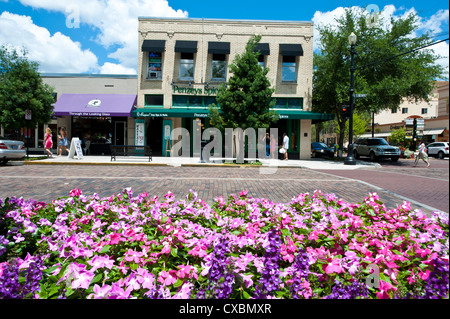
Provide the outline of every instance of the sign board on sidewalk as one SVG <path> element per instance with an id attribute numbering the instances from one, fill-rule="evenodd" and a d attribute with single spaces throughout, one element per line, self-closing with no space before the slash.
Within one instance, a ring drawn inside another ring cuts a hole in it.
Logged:
<path id="1" fill-rule="evenodd" d="M 83 154 L 81 146 L 81 143 L 78 137 L 73 137 L 71 141 L 71 143 L 69 151 L 68 158 L 72 158 L 73 159 L 76 152 L 76 155 L 77 159 L 81 159 L 83 158 Z"/>
<path id="2" fill-rule="evenodd" d="M 25 120 L 31 120 L 32 118 L 32 114 L 31 110 L 25 110 Z"/>

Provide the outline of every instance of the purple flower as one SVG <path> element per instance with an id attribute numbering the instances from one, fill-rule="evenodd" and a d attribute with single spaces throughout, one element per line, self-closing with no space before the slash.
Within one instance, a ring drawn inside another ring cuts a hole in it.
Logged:
<path id="1" fill-rule="evenodd" d="M 268 237 L 269 243 L 266 249 L 266 253 L 264 257 L 264 267 L 259 283 L 256 287 L 255 292 L 255 299 L 266 299 L 270 296 L 274 296 L 274 293 L 279 290 L 281 282 L 278 262 L 280 261 L 281 241 L 280 237 L 274 230 L 270 230 Z"/>

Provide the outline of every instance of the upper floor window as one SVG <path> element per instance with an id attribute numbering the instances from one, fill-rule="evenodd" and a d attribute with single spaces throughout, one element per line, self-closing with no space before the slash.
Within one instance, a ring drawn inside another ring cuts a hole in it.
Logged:
<path id="1" fill-rule="evenodd" d="M 181 53 L 180 63 L 179 68 L 179 79 L 182 80 L 194 80 L 194 54 L 192 53 Z"/>
<path id="2" fill-rule="evenodd" d="M 391 109 L 391 113 L 393 114 L 397 113 L 397 108 L 395 109 Z"/>
<path id="3" fill-rule="evenodd" d="M 408 112 L 408 108 L 402 108 L 402 114 L 407 114 Z"/>
<path id="4" fill-rule="evenodd" d="M 297 73 L 296 56 L 283 56 L 282 71 L 282 81 L 285 82 L 296 82 L 297 78 Z"/>
<path id="5" fill-rule="evenodd" d="M 147 73 L 147 79 L 157 79 L 161 80 L 162 78 L 162 53 L 160 52 L 149 52 L 148 68 Z"/>
<path id="6" fill-rule="evenodd" d="M 262 54 L 258 56 L 258 64 L 262 67 L 260 68 L 265 68 L 265 55 L 262 55 Z"/>
<path id="7" fill-rule="evenodd" d="M 211 80 L 214 81 L 225 81 L 226 79 L 227 64 L 226 59 L 226 55 L 224 54 L 213 54 L 212 63 L 212 71 Z"/>
<path id="8" fill-rule="evenodd" d="M 427 114 L 428 113 L 428 109 L 426 108 L 422 108 L 421 110 L 421 114 Z"/>

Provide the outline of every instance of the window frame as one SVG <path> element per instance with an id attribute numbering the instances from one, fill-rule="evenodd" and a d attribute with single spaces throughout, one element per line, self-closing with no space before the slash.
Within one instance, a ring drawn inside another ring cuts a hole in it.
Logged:
<path id="1" fill-rule="evenodd" d="M 282 68 L 281 77 L 282 83 L 297 83 L 298 73 L 298 69 L 297 56 L 289 56 L 286 55 L 282 56 L 282 62 L 281 64 Z M 294 68 L 294 79 L 292 80 L 287 79 L 287 80 L 284 79 L 285 69 L 289 69 L 287 68 L 291 69 Z M 287 60 L 293 60 L 293 62 L 291 61 L 284 61 Z M 287 64 L 291 64 L 292 65 L 287 65 Z"/>
<path id="2" fill-rule="evenodd" d="M 183 53 L 183 51 L 180 55 L 179 64 L 179 74 L 178 76 L 180 81 L 194 81 L 195 73 L 195 58 L 194 53 Z M 181 69 L 183 65 L 191 65 L 192 69 L 192 77 L 182 77 L 182 74 Z M 186 58 L 186 55 L 192 55 L 192 59 L 190 59 Z M 184 55 L 184 59 L 183 57 Z"/>
<path id="3" fill-rule="evenodd" d="M 151 80 L 162 81 L 163 75 L 163 53 L 161 52 L 156 52 L 150 51 L 152 52 L 148 52 L 147 59 L 148 57 L 147 64 L 147 69 L 146 80 Z M 158 65 L 159 63 L 159 71 L 157 70 L 150 70 L 150 64 L 153 64 Z M 155 78 L 149 76 L 151 72 L 159 72 L 159 77 L 155 77 Z M 151 61 L 152 58 L 159 58 L 160 60 L 159 62 L 155 61 Z M 155 54 L 156 56 L 152 57 L 151 54 Z"/>
<path id="4" fill-rule="evenodd" d="M 212 55 L 211 66 L 211 81 L 216 82 L 225 82 L 227 78 L 227 61 L 226 54 L 214 54 Z M 223 62 L 224 64 L 224 77 L 222 78 L 215 78 L 214 75 L 214 65 L 218 62 Z M 223 60 L 219 59 L 216 58 L 219 56 L 223 56 Z"/>

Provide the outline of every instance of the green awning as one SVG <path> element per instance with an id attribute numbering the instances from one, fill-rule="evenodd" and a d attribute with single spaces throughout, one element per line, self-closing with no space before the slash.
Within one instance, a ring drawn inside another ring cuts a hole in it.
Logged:
<path id="1" fill-rule="evenodd" d="M 291 110 L 288 109 L 284 110 L 276 110 L 276 111 L 279 115 L 279 119 L 308 119 L 312 120 L 312 124 L 331 120 L 335 119 L 334 118 L 334 114 L 316 113 L 307 111 L 297 110 Z"/>
<path id="2" fill-rule="evenodd" d="M 132 111 L 132 117 L 136 118 L 155 117 L 170 117 L 193 118 L 205 118 L 209 117 L 209 109 L 198 109 L 176 108 L 139 108 Z M 305 111 L 297 110 L 275 110 L 279 115 L 279 119 L 308 119 L 312 120 L 313 124 L 315 123 L 332 120 L 334 119 L 334 115 L 332 114 L 317 113 Z"/>
<path id="3" fill-rule="evenodd" d="M 173 109 L 165 108 L 139 108 L 132 111 L 132 117 L 138 118 L 153 117 L 170 117 L 193 118 L 205 118 L 209 117 L 209 109 L 188 109 L 182 108 L 184 109 L 172 108 Z"/>

